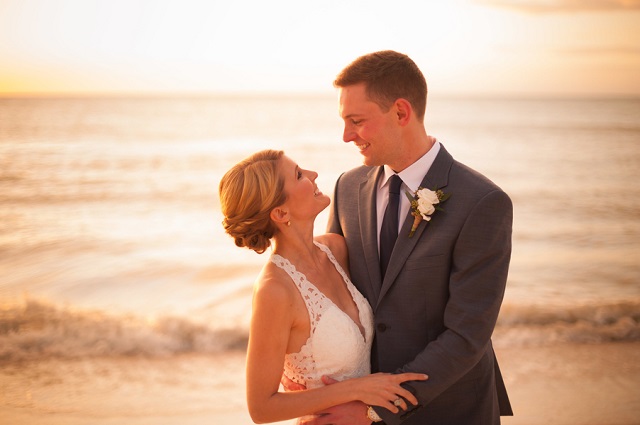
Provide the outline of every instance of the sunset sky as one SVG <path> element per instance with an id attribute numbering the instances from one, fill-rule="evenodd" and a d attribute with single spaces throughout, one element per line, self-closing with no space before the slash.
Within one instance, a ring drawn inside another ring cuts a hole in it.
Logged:
<path id="1" fill-rule="evenodd" d="M 432 94 L 513 95 L 599 96 L 640 95 L 640 0 L 408 0 L 397 2 L 389 0 L 331 0 L 310 2 L 298 0 L 249 1 L 135 0 L 0 0 L 0 95 L 29 94 L 209 93 L 264 92 L 331 92 L 334 75 L 355 57 L 375 50 L 392 49 L 409 54 L 425 72 Z"/>

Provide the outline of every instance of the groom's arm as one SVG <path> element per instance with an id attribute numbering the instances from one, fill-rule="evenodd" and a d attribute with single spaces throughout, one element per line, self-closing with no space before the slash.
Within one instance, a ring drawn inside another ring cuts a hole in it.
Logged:
<path id="1" fill-rule="evenodd" d="M 444 312 L 444 331 L 415 358 L 397 371 L 400 372 L 415 371 L 429 373 L 430 379 L 423 383 L 414 382 L 410 384 L 420 402 L 412 411 L 428 407 L 428 403 L 453 385 L 478 363 L 488 348 L 504 295 L 511 253 L 512 218 L 513 212 L 511 200 L 503 191 L 496 190 L 487 194 L 473 209 L 464 223 L 453 249 L 451 273 L 449 280 L 449 297 Z M 383 409 L 376 409 L 387 425 L 398 425 L 412 413 L 406 411 L 396 415 Z"/>

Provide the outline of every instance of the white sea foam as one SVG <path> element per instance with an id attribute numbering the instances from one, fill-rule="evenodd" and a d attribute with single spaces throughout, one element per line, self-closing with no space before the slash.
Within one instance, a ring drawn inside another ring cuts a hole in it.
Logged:
<path id="1" fill-rule="evenodd" d="M 77 310 L 36 300 L 27 300 L 19 305 L 4 306 L 0 313 L 0 361 L 27 360 L 52 357 L 69 358 L 124 356 L 164 356 L 190 352 L 209 353 L 245 348 L 247 335 L 246 329 L 215 329 L 185 318 L 175 317 L 159 317 L 151 319 L 129 315 L 110 315 L 99 311 Z"/>
<path id="2" fill-rule="evenodd" d="M 189 353 L 214 353 L 245 349 L 248 335 L 247 323 L 239 323 L 234 326 L 220 327 L 187 317 L 167 316 L 148 318 L 131 315 L 115 315 L 93 310 L 80 310 L 36 300 L 26 300 L 19 304 L 5 305 L 0 312 L 0 362 L 55 358 L 73 358 L 139 356 L 158 357 Z M 640 341 L 640 299 L 633 302 L 553 309 L 530 306 L 517 306 L 506 305 L 501 314 L 493 341 L 500 347 L 509 346 L 537 345 L 561 342 L 578 342 L 595 343 L 617 341 Z"/>

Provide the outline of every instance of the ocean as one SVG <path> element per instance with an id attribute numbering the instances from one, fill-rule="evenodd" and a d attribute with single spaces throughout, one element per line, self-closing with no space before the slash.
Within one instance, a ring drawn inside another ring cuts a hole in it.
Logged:
<path id="1" fill-rule="evenodd" d="M 217 193 L 218 182 L 228 168 L 251 153 L 264 148 L 282 149 L 303 167 L 319 172 L 318 187 L 329 194 L 339 173 L 362 163 L 354 144 L 344 144 L 334 96 L 245 96 L 205 97 L 3 98 L 0 102 L 0 362 L 52 357 L 123 356 L 133 355 L 162 356 L 188 352 L 221 352 L 245 347 L 252 284 L 267 256 L 238 248 L 223 231 Z M 511 195 L 515 208 L 512 261 L 505 299 L 496 332 L 497 344 L 539 344 L 559 341 L 590 342 L 640 339 L 640 99 L 472 99 L 444 97 L 428 100 L 426 127 L 459 160 L 485 174 Z M 316 221 L 316 233 L 323 233 L 327 218 L 326 210 Z"/>
<path id="2" fill-rule="evenodd" d="M 167 356 L 188 352 L 207 353 L 243 349 L 246 343 L 252 283 L 268 256 L 237 248 L 222 229 L 217 190 L 219 179 L 230 166 L 255 151 L 266 148 L 282 149 L 303 167 L 319 172 L 318 187 L 329 194 L 339 173 L 362 163 L 355 146 L 341 142 L 342 128 L 334 96 L 249 96 L 157 97 L 3 98 L 0 102 L 0 362 L 51 358 L 71 358 L 99 356 Z M 513 253 L 506 295 L 496 332 L 496 343 L 505 346 L 565 342 L 640 341 L 640 99 L 498 99 L 437 97 L 429 100 L 426 122 L 428 132 L 438 138 L 456 158 L 483 173 L 509 193 L 514 203 Z M 316 233 L 323 233 L 327 218 L 326 210 L 316 221 Z"/>
<path id="3" fill-rule="evenodd" d="M 244 400 L 244 358 L 250 315 L 252 284 L 267 256 L 238 248 L 222 229 L 217 190 L 222 174 L 239 160 L 262 148 L 282 149 L 303 167 L 317 171 L 320 190 L 329 194 L 339 173 L 362 163 L 356 147 L 341 142 L 342 128 L 335 96 L 246 96 L 154 97 L 0 98 L 0 399 L 0 422 L 35 425 L 251 423 Z M 514 204 L 513 253 L 506 294 L 493 341 L 518 415 L 512 425 L 536 422 L 544 412 L 565 412 L 565 424 L 609 424 L 613 413 L 621 423 L 635 423 L 640 406 L 637 396 L 637 344 L 640 333 L 640 99 L 497 99 L 432 97 L 427 108 L 426 128 L 459 160 L 487 175 L 512 197 Z M 566 387 L 588 375 L 602 393 L 588 393 L 590 385 Z M 325 231 L 327 211 L 317 217 L 316 234 Z M 548 378 L 560 392 L 548 392 Z M 610 409 L 624 400 L 627 410 Z M 544 381 L 540 391 L 533 375 Z"/>

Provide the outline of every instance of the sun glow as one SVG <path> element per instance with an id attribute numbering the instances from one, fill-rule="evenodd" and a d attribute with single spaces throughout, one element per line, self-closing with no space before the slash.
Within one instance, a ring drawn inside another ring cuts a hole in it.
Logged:
<path id="1" fill-rule="evenodd" d="M 580 11 L 557 13 L 530 13 L 522 3 L 463 0 L 429 1 L 410 0 L 394 6 L 380 0 L 343 2 L 333 1 L 311 4 L 287 0 L 245 2 L 149 0 L 130 1 L 60 0 L 55 2 L 5 0 L 0 5 L 0 93 L 171 92 L 197 93 L 258 91 L 281 92 L 329 92 L 334 75 L 359 54 L 390 48 L 409 54 L 425 72 L 431 87 L 437 87 L 440 92 L 480 94 L 553 93 L 560 91 L 570 94 L 617 93 L 640 94 L 640 85 L 636 76 L 640 74 L 640 33 L 637 29 L 639 10 Z"/>

